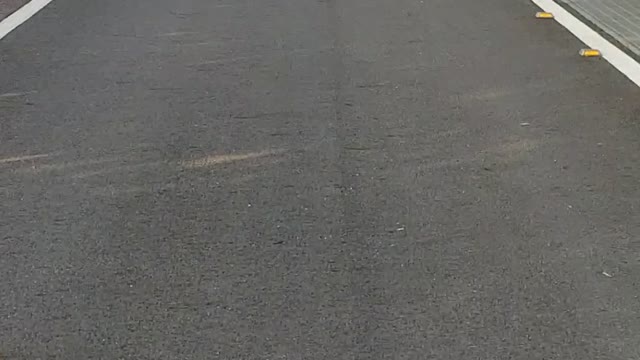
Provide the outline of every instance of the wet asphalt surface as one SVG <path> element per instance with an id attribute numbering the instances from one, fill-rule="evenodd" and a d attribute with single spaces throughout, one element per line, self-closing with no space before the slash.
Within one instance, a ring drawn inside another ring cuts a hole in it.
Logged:
<path id="1" fill-rule="evenodd" d="M 0 354 L 7 359 L 630 359 L 640 357 L 640 90 L 604 61 L 578 58 L 579 42 L 555 23 L 532 19 L 536 8 L 525 0 L 351 0 L 266 0 L 260 1 L 154 0 L 124 1 L 57 0 L 0 42 Z"/>

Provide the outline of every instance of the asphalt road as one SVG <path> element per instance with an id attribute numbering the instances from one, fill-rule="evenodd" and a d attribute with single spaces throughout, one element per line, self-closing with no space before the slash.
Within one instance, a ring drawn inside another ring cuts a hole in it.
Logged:
<path id="1" fill-rule="evenodd" d="M 526 0 L 227 0 L 57 0 L 0 42 L 0 353 L 7 359 L 563 359 L 637 359 L 640 355 L 640 91 L 604 61 L 578 58 L 580 43 L 556 23 L 532 19 L 536 8 Z"/>
<path id="2" fill-rule="evenodd" d="M 25 0 L 0 0 L 0 20 L 11 14 L 22 6 L 29 1 Z"/>

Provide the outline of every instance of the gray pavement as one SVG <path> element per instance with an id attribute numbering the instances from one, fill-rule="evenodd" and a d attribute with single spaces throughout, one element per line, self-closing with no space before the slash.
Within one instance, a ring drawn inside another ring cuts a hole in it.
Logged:
<path id="1" fill-rule="evenodd" d="M 247 1 L 171 0 L 56 1 L 0 42 L 0 315 L 0 353 L 7 359 L 602 359 L 632 359 L 640 356 L 640 186 L 639 89 L 605 62 L 577 57 L 580 43 L 556 23 L 533 20 L 536 8 L 526 0 L 395 0 L 279 0 Z"/>
<path id="2" fill-rule="evenodd" d="M 0 19 L 2 19 L 11 14 L 21 7 L 22 6 L 28 1 L 26 0 L 0 0 Z"/>
<path id="3" fill-rule="evenodd" d="M 636 54 L 640 56 L 640 0 L 559 0 L 563 3 L 571 7 L 587 20 L 627 48 Z"/>

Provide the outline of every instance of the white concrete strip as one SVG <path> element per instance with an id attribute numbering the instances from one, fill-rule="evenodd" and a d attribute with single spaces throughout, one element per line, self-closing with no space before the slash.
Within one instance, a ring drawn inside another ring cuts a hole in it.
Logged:
<path id="1" fill-rule="evenodd" d="M 640 64 L 628 55 L 578 19 L 562 7 L 551 0 L 531 0 L 544 11 L 552 13 L 556 21 L 563 26 L 590 48 L 600 50 L 602 57 L 631 80 L 640 87 Z"/>
<path id="2" fill-rule="evenodd" d="M 31 1 L 0 22 L 0 40 L 3 38 L 20 25 L 29 19 L 52 1 L 53 0 L 31 0 Z"/>

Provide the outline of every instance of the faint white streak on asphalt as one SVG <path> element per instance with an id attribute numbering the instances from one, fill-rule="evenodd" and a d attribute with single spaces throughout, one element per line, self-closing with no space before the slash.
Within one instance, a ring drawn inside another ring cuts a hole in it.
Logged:
<path id="1" fill-rule="evenodd" d="M 168 33 L 164 33 L 157 36 L 161 37 L 174 37 L 192 35 L 197 34 L 197 32 L 172 32 Z"/>
<path id="2" fill-rule="evenodd" d="M 36 91 L 29 91 L 27 92 L 16 92 L 0 94 L 0 98 L 9 98 L 18 97 L 30 94 L 36 93 Z"/>
<path id="3" fill-rule="evenodd" d="M 208 60 L 188 65 L 188 66 L 193 67 L 197 67 L 209 65 L 214 65 L 218 64 L 231 63 L 238 61 L 251 60 L 256 60 L 263 59 L 269 56 L 277 57 L 278 56 L 306 55 L 310 55 L 330 50 L 332 48 L 326 47 L 327 48 L 308 49 L 304 48 L 288 50 L 275 50 L 273 53 L 256 55 L 247 56 L 231 57 Z"/>
<path id="4" fill-rule="evenodd" d="M 7 35 L 16 28 L 25 22 L 47 5 L 53 0 L 32 0 L 26 4 L 11 15 L 6 18 L 0 22 L 0 39 L 4 38 Z"/>
<path id="5" fill-rule="evenodd" d="M 115 162 L 119 159 L 115 158 L 110 158 L 106 157 L 106 158 L 95 159 L 64 162 L 60 163 L 46 164 L 36 164 L 28 168 L 24 168 L 17 171 L 22 172 L 34 174 L 36 173 L 55 172 L 67 172 L 78 168 L 96 166 L 102 166 L 106 164 Z"/>
<path id="6" fill-rule="evenodd" d="M 222 164 L 245 160 L 255 159 L 279 154 L 283 152 L 282 150 L 264 150 L 266 151 L 255 152 L 243 154 L 235 154 L 213 155 L 208 156 L 183 162 L 182 165 L 187 168 L 199 168 Z"/>
<path id="7" fill-rule="evenodd" d="M 22 162 L 32 160 L 43 158 L 45 158 L 49 156 L 48 154 L 39 154 L 35 155 L 32 155 L 20 156 L 4 158 L 0 158 L 0 164 L 6 164 L 18 162 Z"/>

